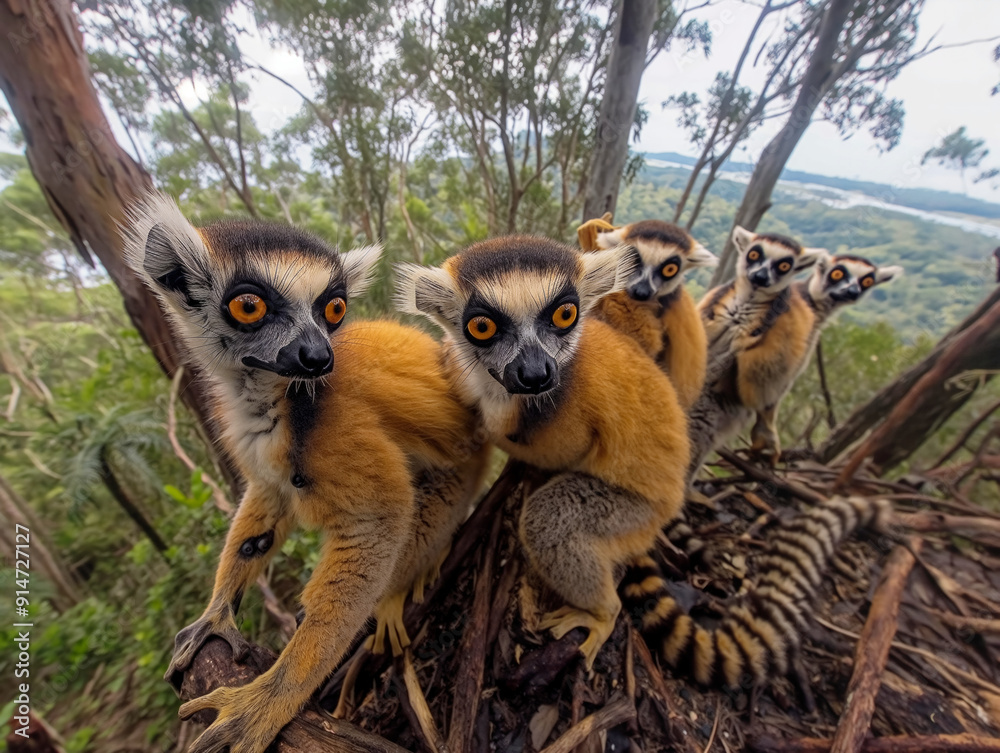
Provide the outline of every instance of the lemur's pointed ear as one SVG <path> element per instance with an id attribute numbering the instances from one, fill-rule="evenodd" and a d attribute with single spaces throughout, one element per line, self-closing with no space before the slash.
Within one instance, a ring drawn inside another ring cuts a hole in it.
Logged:
<path id="1" fill-rule="evenodd" d="M 427 317 L 442 327 L 461 326 L 461 314 L 459 297 L 452 275 L 442 268 L 431 268 L 413 264 L 398 264 L 396 268 L 397 273 L 396 308 L 402 312 Z"/>
<path id="2" fill-rule="evenodd" d="M 124 258 L 127 265 L 152 289 L 166 300 L 190 307 L 198 305 L 205 299 L 201 292 L 209 285 L 208 251 L 198 231 L 191 225 L 171 198 L 158 192 L 150 192 L 129 210 L 121 228 L 124 238 Z"/>
<path id="3" fill-rule="evenodd" d="M 795 271 L 801 271 L 811 268 L 822 259 L 829 258 L 829 253 L 826 249 L 807 247 L 802 249 L 801 253 L 797 255 L 795 262 Z"/>
<path id="4" fill-rule="evenodd" d="M 700 243 L 695 242 L 692 248 L 688 255 L 688 267 L 692 268 L 711 267 L 716 267 L 718 264 L 718 258 Z"/>
<path id="5" fill-rule="evenodd" d="M 734 245 L 740 253 L 745 253 L 749 248 L 755 237 L 756 234 L 738 225 L 733 228 L 732 234 L 732 238 Z"/>
<path id="6" fill-rule="evenodd" d="M 875 281 L 876 284 L 880 284 L 889 282 L 903 275 L 904 270 L 901 266 L 891 265 L 892 266 L 878 267 L 876 272 Z"/>
<path id="7" fill-rule="evenodd" d="M 348 296 L 353 297 L 360 295 L 368 288 L 374 279 L 378 264 L 383 252 L 382 243 L 368 245 L 340 254 L 340 258 L 344 271 Z"/>
<path id="8" fill-rule="evenodd" d="M 640 261 L 637 253 L 631 246 L 619 245 L 611 249 L 582 254 L 583 274 L 577 285 L 582 310 L 586 311 L 603 296 L 623 289 Z"/>
<path id="9" fill-rule="evenodd" d="M 813 273 L 822 276 L 830 269 L 832 261 L 832 256 L 828 253 L 823 253 L 817 258 L 814 263 L 815 268 Z"/>

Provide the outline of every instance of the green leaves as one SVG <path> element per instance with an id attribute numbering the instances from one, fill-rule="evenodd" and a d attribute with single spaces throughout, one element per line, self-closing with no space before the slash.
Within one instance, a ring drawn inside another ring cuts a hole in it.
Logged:
<path id="1" fill-rule="evenodd" d="M 174 485 L 166 484 L 164 490 L 168 496 L 189 509 L 200 509 L 212 498 L 212 489 L 202 481 L 203 472 L 199 467 L 191 472 L 190 486 L 191 490 L 189 494 L 184 493 Z"/>

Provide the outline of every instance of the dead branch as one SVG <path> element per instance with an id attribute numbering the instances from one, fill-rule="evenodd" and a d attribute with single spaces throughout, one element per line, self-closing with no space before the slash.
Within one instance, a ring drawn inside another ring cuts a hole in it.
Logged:
<path id="1" fill-rule="evenodd" d="M 868 738 L 860 749 L 864 753 L 1000 753 L 1000 740 L 967 734 L 915 737 L 904 736 L 896 737 Z M 771 735 L 764 734 L 750 738 L 747 749 L 752 753 L 829 753 L 832 749 L 830 740 L 814 738 L 803 738 L 791 740 L 784 740 Z"/>
<path id="2" fill-rule="evenodd" d="M 934 364 L 913 386 L 895 406 L 884 420 L 849 458 L 834 486 L 835 490 L 844 489 L 867 458 L 874 458 L 880 465 L 887 466 L 881 461 L 883 454 L 888 458 L 898 454 L 893 449 L 901 432 L 913 416 L 930 416 L 929 406 L 942 404 L 941 392 L 952 377 L 979 365 L 978 357 L 984 353 L 992 353 L 993 358 L 997 358 L 993 342 L 1000 332 L 1000 301 L 997 301 L 978 319 L 945 346 Z M 948 396 L 960 396 L 963 404 L 968 395 L 957 388 L 950 388 Z"/>
<path id="3" fill-rule="evenodd" d="M 897 513 L 894 517 L 894 521 L 901 526 L 917 532 L 926 533 L 948 533 L 972 540 L 991 547 L 1000 548 L 1000 521 L 994 518 L 951 515 L 932 511 L 922 511 L 915 513 Z"/>
<path id="4" fill-rule="evenodd" d="M 959 451 L 964 446 L 975 431 L 995 412 L 1000 408 L 1000 401 L 997 401 L 967 426 L 955 441 L 929 468 L 925 475 L 931 476 L 930 471 L 939 468 Z"/>
<path id="5" fill-rule="evenodd" d="M 1000 619 L 995 619 L 958 615 L 945 611 L 928 608 L 928 611 L 943 622 L 953 627 L 971 630 L 978 633 L 995 634 L 1000 634 Z"/>
<path id="6" fill-rule="evenodd" d="M 848 688 L 846 705 L 830 747 L 831 753 L 859 753 L 868 734 L 875 706 L 875 698 L 881 684 L 881 676 L 887 663 L 891 644 L 897 629 L 899 606 L 906 583 L 922 544 L 920 538 L 910 542 L 910 549 L 898 544 L 890 555 L 882 572 L 855 654 L 854 670 Z"/>
<path id="7" fill-rule="evenodd" d="M 403 653 L 399 663 L 402 667 L 403 688 L 404 692 L 402 699 L 407 702 L 416 721 L 414 731 L 419 734 L 427 748 L 434 753 L 448 753 L 448 749 L 436 725 L 413 666 L 411 650 L 407 648 Z"/>
<path id="8" fill-rule="evenodd" d="M 454 702 L 448 735 L 448 749 L 456 752 L 469 750 L 479 707 L 485 668 L 487 640 L 491 607 L 494 562 L 502 521 L 502 515 L 495 515 L 488 546 L 483 552 L 477 578 L 470 621 L 462 636 L 459 652 L 462 659 L 455 677 L 454 688 Z"/>
<path id="9" fill-rule="evenodd" d="M 811 504 L 821 504 L 827 501 L 826 497 L 799 484 L 782 479 L 766 470 L 742 458 L 729 450 L 721 449 L 717 452 L 722 458 L 749 477 Z"/>
<path id="10" fill-rule="evenodd" d="M 540 753 L 570 753 L 592 734 L 606 730 L 634 719 L 636 714 L 635 707 L 627 697 L 621 697 L 610 702 L 598 711 L 590 715 L 571 727 L 551 745 L 543 749 Z"/>

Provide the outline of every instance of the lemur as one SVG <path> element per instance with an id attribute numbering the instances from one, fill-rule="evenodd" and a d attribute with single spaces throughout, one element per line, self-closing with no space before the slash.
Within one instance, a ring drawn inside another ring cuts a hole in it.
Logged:
<path id="1" fill-rule="evenodd" d="M 699 303 L 698 308 L 705 325 L 708 341 L 708 371 L 703 391 L 689 413 L 691 448 L 690 478 L 694 476 L 712 450 L 731 436 L 747 418 L 740 398 L 742 374 L 739 361 L 748 366 L 759 356 L 753 351 L 761 346 L 766 335 L 799 300 L 792 297 L 791 287 L 797 272 L 811 267 L 826 254 L 826 250 L 804 247 L 796 241 L 781 235 L 752 233 L 737 225 L 732 236 L 737 254 L 736 275 L 733 281 L 710 290 Z M 804 332 L 785 333 L 785 337 L 800 337 L 800 343 L 774 338 L 778 346 L 798 350 L 804 346 Z"/>
<path id="2" fill-rule="evenodd" d="M 595 314 L 612 326 L 633 338 L 640 346 L 670 377 L 682 407 L 688 411 L 701 393 L 706 373 L 707 345 L 705 330 L 693 299 L 683 286 L 684 273 L 691 269 L 716 266 L 718 259 L 677 225 L 658 220 L 646 220 L 615 228 L 605 218 L 585 222 L 578 230 L 578 237 L 583 251 L 608 249 L 620 244 L 632 245 L 641 260 L 624 290 L 605 296 L 595 307 Z"/>
<path id="3" fill-rule="evenodd" d="M 688 453 L 685 417 L 669 379 L 633 340 L 592 314 L 599 298 L 622 289 L 634 272 L 636 252 L 629 246 L 583 254 L 552 240 L 513 235 L 474 244 L 435 268 L 406 265 L 399 267 L 398 307 L 405 312 L 425 316 L 443 328 L 463 399 L 479 410 L 490 437 L 507 453 L 554 475 L 525 501 L 517 531 L 533 573 L 566 605 L 543 616 L 538 625 L 559 638 L 578 626 L 590 631 L 580 648 L 588 670 L 611 632 L 622 605 L 615 585 L 625 566 L 640 564 L 639 576 L 626 583 L 625 595 L 631 602 L 653 600 L 655 607 L 642 621 L 672 667 L 694 666 L 696 679 L 736 685 L 745 673 L 757 681 L 769 671 L 786 669 L 810 602 L 838 542 L 859 524 L 873 522 L 882 506 L 863 500 L 839 500 L 813 510 L 775 536 L 758 589 L 732 606 L 717 629 L 697 628 L 662 591 L 663 582 L 647 557 L 661 528 L 679 514 L 683 499 Z"/>
<path id="4" fill-rule="evenodd" d="M 210 387 L 222 429 L 222 442 L 248 483 L 226 538 L 208 607 L 199 619 L 179 632 L 166 678 L 177 686 L 201 645 L 213 634 L 228 641 L 238 662 L 249 650 L 234 621 L 244 592 L 262 572 L 296 522 L 325 533 L 321 558 L 302 594 L 304 619 L 274 665 L 249 685 L 223 688 L 181 706 L 184 719 L 203 709 L 218 709 L 217 719 L 190 748 L 194 753 L 207 753 L 228 746 L 233 753 L 262 753 L 332 670 L 374 612 L 378 620 L 376 650 L 388 635 L 395 652 L 407 643 L 401 610 L 406 594 L 432 577 L 454 530 L 466 516 L 484 475 L 488 446 L 476 436 L 477 418 L 456 394 L 438 343 L 418 330 L 388 321 L 346 323 L 350 304 L 368 285 L 382 250 L 377 245 L 340 253 L 315 237 L 291 227 L 257 221 L 227 221 L 195 229 L 168 197 L 152 193 L 133 210 L 125 230 L 128 264 L 155 293 Z"/>
<path id="5" fill-rule="evenodd" d="M 399 268 L 399 306 L 404 312 L 426 316 L 445 330 L 445 342 L 462 378 L 457 388 L 469 405 L 477 407 L 490 438 L 509 455 L 555 474 L 526 500 L 519 523 L 519 536 L 533 571 L 567 605 L 544 616 L 539 625 L 559 638 L 578 626 L 590 631 L 580 648 L 588 669 L 611 632 L 622 605 L 616 590 L 616 569 L 649 552 L 661 527 L 677 515 L 683 503 L 688 446 L 685 416 L 669 379 L 633 340 L 589 313 L 601 296 L 623 289 L 636 264 L 636 252 L 628 247 L 582 254 L 558 242 L 535 237 L 511 236 L 474 244 L 435 268 L 406 265 Z"/>
<path id="6" fill-rule="evenodd" d="M 902 268 L 897 266 L 878 267 L 866 259 L 845 254 L 821 257 L 808 280 L 792 285 L 788 311 L 763 335 L 759 343 L 737 356 L 738 388 L 740 404 L 757 415 L 752 430 L 752 451 L 776 463 L 780 457 L 780 444 L 776 427 L 777 412 L 781 400 L 808 364 L 821 332 L 836 311 L 859 300 L 864 293 L 877 285 L 889 282 L 902 274 Z"/>

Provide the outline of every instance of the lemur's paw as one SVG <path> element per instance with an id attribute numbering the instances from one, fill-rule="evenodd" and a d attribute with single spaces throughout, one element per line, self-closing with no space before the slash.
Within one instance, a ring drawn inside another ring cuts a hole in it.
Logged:
<path id="1" fill-rule="evenodd" d="M 190 666 L 197 652 L 211 636 L 217 636 L 225 640 L 231 647 L 234 660 L 238 663 L 244 663 L 249 653 L 250 645 L 240 634 L 230 610 L 226 609 L 222 612 L 210 615 L 204 615 L 193 623 L 179 631 L 175 638 L 175 644 L 172 660 L 163 678 L 175 688 L 179 689 L 185 672 Z"/>
<path id="2" fill-rule="evenodd" d="M 375 613 L 377 624 L 372 649 L 373 654 L 382 654 L 385 650 L 385 639 L 387 635 L 394 655 L 399 656 L 410 643 L 403 619 L 403 610 L 406 597 L 406 591 L 400 593 L 388 595 L 376 606 Z"/>
<path id="3" fill-rule="evenodd" d="M 577 627 L 586 628 L 589 632 L 588 637 L 580 647 L 580 651 L 583 655 L 587 670 L 591 669 L 600 649 L 610 636 L 614 627 L 615 618 L 607 619 L 602 619 L 588 612 L 568 606 L 564 606 L 543 616 L 538 627 L 543 630 L 550 630 L 553 636 L 558 640 Z"/>
<path id="4" fill-rule="evenodd" d="M 295 711 L 287 708 L 258 682 L 237 688 L 222 687 L 206 695 L 183 704 L 180 708 L 179 715 L 183 720 L 200 711 L 214 709 L 218 711 L 216 719 L 190 746 L 187 753 L 220 753 L 228 747 L 229 753 L 264 753 L 281 729 L 293 718 Z"/>
<path id="5" fill-rule="evenodd" d="M 781 454 L 780 450 L 774 447 L 764 447 L 757 449 L 752 449 L 751 453 L 754 458 L 769 465 L 772 468 L 776 468 L 780 460 Z"/>
<path id="6" fill-rule="evenodd" d="M 422 603 L 424 600 L 424 595 L 426 588 L 436 582 L 440 576 L 442 566 L 450 551 L 450 545 L 444 547 L 434 562 L 414 580 L 412 591 L 412 599 L 414 603 Z"/>

